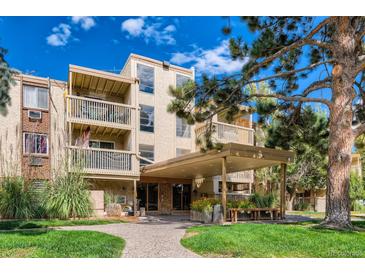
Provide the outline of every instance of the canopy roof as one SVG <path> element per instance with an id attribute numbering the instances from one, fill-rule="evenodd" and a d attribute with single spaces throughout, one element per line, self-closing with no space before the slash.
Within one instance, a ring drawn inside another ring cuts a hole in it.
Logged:
<path id="1" fill-rule="evenodd" d="M 190 179 L 196 179 L 222 175 L 222 158 L 226 156 L 227 162 L 227 173 L 249 170 L 272 166 L 284 163 L 289 163 L 293 161 L 295 156 L 294 152 L 283 150 L 272 149 L 247 145 L 233 143 L 229 143 L 224 145 L 222 149 L 218 150 L 212 150 L 205 152 L 196 152 L 153 164 L 148 165 L 142 168 L 141 176 L 173 178 Z"/>

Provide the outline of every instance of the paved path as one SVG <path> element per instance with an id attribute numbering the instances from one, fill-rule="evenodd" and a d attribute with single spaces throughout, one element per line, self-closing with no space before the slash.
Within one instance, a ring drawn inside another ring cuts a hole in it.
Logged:
<path id="1" fill-rule="evenodd" d="M 59 228 L 65 230 L 90 230 L 102 232 L 122 237 L 126 242 L 126 246 L 123 252 L 123 257 L 136 258 L 160 258 L 164 257 L 177 258 L 199 257 L 196 254 L 186 249 L 180 244 L 180 240 L 183 236 L 186 228 L 195 224 L 188 221 L 186 218 L 177 216 L 170 216 L 165 218 L 159 217 L 155 217 L 141 218 L 140 223 L 128 223 L 101 225 L 66 227 Z"/>

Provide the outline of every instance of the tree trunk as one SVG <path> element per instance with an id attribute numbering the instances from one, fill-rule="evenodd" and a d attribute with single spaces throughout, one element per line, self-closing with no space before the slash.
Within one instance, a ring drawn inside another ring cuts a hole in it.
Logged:
<path id="1" fill-rule="evenodd" d="M 292 193 L 289 193 L 289 198 L 287 202 L 287 210 L 289 211 L 293 211 L 293 206 L 294 208 L 293 202 L 294 204 L 294 199 L 296 196 L 296 192 Z"/>
<path id="2" fill-rule="evenodd" d="M 352 131 L 352 102 L 354 97 L 353 88 L 353 74 L 355 61 L 353 57 L 355 49 L 353 40 L 354 35 L 350 32 L 351 27 L 348 18 L 342 17 L 337 19 L 337 27 L 334 44 L 336 49 L 334 54 L 338 63 L 334 65 L 332 73 L 333 78 L 332 95 L 332 106 L 330 111 L 329 124 L 330 129 L 328 154 L 329 158 L 326 203 L 326 216 L 323 225 L 329 227 L 337 228 L 341 229 L 346 228 L 352 228 L 350 217 L 349 185 L 350 181 L 351 155 L 354 139 Z"/>

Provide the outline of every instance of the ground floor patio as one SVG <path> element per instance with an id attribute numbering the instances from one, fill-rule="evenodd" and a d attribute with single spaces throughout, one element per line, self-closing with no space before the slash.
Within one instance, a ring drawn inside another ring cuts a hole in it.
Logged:
<path id="1" fill-rule="evenodd" d="M 190 206 L 194 200 L 214 195 L 221 200 L 223 212 L 223 221 L 227 220 L 228 215 L 227 202 L 229 196 L 227 174 L 236 172 L 247 171 L 276 165 L 280 165 L 280 215 L 283 219 L 285 215 L 285 194 L 286 164 L 293 161 L 294 156 L 293 152 L 231 143 L 227 143 L 222 148 L 203 152 L 196 152 L 142 167 L 140 177 L 90 177 L 89 180 L 93 194 L 94 207 L 100 213 L 104 203 L 119 203 L 129 212 L 137 216 L 160 214 L 189 214 Z M 214 194 L 212 177 L 220 176 L 220 192 L 218 196 Z M 104 201 L 108 197 L 108 202 Z"/>

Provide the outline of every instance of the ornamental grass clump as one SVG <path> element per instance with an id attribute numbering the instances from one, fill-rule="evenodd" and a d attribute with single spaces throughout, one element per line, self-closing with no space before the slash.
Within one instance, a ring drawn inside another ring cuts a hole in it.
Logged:
<path id="1" fill-rule="evenodd" d="M 70 171 L 58 176 L 55 181 L 49 184 L 47 190 L 47 195 L 45 195 L 44 206 L 49 217 L 54 218 L 65 219 L 72 218 L 89 217 L 91 213 L 91 206 L 90 193 L 88 184 L 83 177 L 82 169 L 78 167 L 73 167 Z"/>
<path id="2" fill-rule="evenodd" d="M 266 195 L 262 195 L 258 193 L 254 193 L 250 198 L 249 201 L 253 204 L 258 208 L 269 208 L 273 207 L 275 200 L 275 195 L 272 193 L 270 193 Z"/>
<path id="3" fill-rule="evenodd" d="M 0 184 L 0 215 L 2 218 L 13 219 L 28 219 L 32 218 L 35 214 L 37 209 L 37 204 L 34 200 L 32 196 L 32 186 L 26 183 L 23 177 L 5 177 Z"/>

